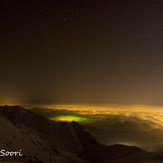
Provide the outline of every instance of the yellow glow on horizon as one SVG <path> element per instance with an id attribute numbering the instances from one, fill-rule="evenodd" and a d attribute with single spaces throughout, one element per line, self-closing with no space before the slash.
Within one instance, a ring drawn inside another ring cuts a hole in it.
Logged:
<path id="1" fill-rule="evenodd" d="M 50 109 L 55 109 L 62 110 L 73 111 L 79 114 L 84 116 L 86 115 L 104 118 L 108 115 L 117 115 L 134 116 L 142 119 L 151 121 L 160 125 L 163 127 L 163 106 L 156 106 L 138 105 L 117 105 L 111 104 L 113 105 L 47 105 L 37 106 L 40 107 Z"/>

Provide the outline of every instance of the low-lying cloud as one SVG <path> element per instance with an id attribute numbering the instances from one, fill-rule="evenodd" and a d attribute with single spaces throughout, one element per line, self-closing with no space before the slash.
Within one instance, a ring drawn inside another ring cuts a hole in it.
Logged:
<path id="1" fill-rule="evenodd" d="M 121 115 L 108 115 L 106 118 L 95 121 L 93 121 L 86 126 L 87 130 L 93 135 L 98 142 L 106 145 L 115 144 L 120 144 L 133 145 L 138 146 L 146 150 L 151 151 L 158 151 L 163 150 L 163 129 L 156 124 L 150 121 L 144 120 L 137 117 L 129 116 L 129 117 Z"/>
<path id="2" fill-rule="evenodd" d="M 119 144 L 132 145 L 140 147 L 148 151 L 153 151 L 162 152 L 163 150 L 163 127 L 158 123 L 154 122 L 156 121 L 152 121 L 152 117 L 148 118 L 148 121 L 147 119 L 143 119 L 140 117 L 132 115 L 128 115 L 128 116 L 122 114 L 112 115 L 113 114 L 107 115 L 91 115 L 87 114 L 89 115 L 81 115 L 83 116 L 93 118 L 92 120 L 84 123 L 83 125 L 85 126 L 86 130 L 90 132 L 91 134 L 99 143 L 107 145 L 115 144 Z M 62 115 L 74 115 L 79 116 L 81 112 L 75 111 L 70 111 L 65 109 L 61 110 L 55 109 L 32 109 L 32 111 L 36 112 L 45 116 L 49 118 L 56 117 Z"/>

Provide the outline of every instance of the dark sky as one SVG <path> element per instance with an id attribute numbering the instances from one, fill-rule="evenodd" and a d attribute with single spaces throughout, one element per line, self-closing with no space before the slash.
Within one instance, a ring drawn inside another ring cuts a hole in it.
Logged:
<path id="1" fill-rule="evenodd" d="M 2 103 L 50 104 L 61 103 L 89 103 L 140 104 L 152 104 L 163 105 L 163 87 L 163 0 L 50 0 L 0 0 L 0 72 L 1 76 L 0 83 L 0 98 Z"/>

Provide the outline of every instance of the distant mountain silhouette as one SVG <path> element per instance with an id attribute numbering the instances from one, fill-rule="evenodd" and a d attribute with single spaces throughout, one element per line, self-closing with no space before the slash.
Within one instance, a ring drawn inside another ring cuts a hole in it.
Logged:
<path id="1" fill-rule="evenodd" d="M 118 144 L 109 146 L 100 145 L 98 144 L 99 145 L 94 144 L 96 145 L 91 145 L 87 150 L 79 155 L 79 157 L 92 163 L 132 163 L 163 163 L 163 157 L 159 154 L 150 152 L 146 152 L 139 148 L 134 146 L 127 146 Z"/>
<path id="2" fill-rule="evenodd" d="M 159 154 L 146 152 L 141 149 L 137 147 L 132 147 L 121 145 L 117 145 L 107 146 L 98 144 L 95 140 L 89 133 L 84 130 L 84 127 L 75 122 L 67 123 L 69 122 L 55 122 L 48 119 L 43 116 L 38 115 L 22 107 L 18 106 L 6 106 L 0 106 L 0 148 L 10 151 L 17 151 L 21 149 L 24 157 L 1 157 L 0 161 L 11 162 L 41 162 L 50 163 L 48 162 L 57 163 L 128 163 L 159 162 L 163 162 L 163 157 Z"/>

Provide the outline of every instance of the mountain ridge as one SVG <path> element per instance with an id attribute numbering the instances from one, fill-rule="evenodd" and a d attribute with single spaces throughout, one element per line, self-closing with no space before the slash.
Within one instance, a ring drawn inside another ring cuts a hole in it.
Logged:
<path id="1" fill-rule="evenodd" d="M 97 143 L 95 139 L 86 131 L 83 126 L 74 121 L 72 122 L 58 122 L 52 121 L 42 116 L 32 112 L 29 110 L 19 106 L 6 106 L 0 106 L 0 133 L 4 133 L 0 137 L 0 145 L 1 149 L 5 149 L 10 151 L 13 150 L 18 151 L 16 150 L 22 149 L 23 156 L 22 158 L 18 157 L 14 158 L 4 157 L 0 158 L 0 161 L 13 162 L 15 161 L 24 163 L 25 162 L 42 162 L 49 163 L 53 162 L 58 163 L 131 163 L 152 162 L 163 163 L 163 155 L 156 153 L 147 152 L 138 147 L 132 146 L 127 146 L 118 144 L 109 146 L 102 145 Z"/>

